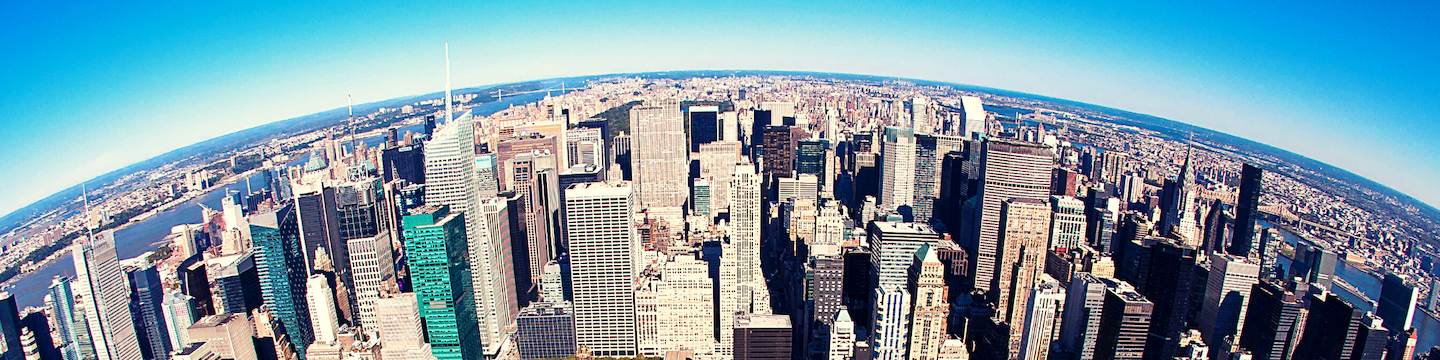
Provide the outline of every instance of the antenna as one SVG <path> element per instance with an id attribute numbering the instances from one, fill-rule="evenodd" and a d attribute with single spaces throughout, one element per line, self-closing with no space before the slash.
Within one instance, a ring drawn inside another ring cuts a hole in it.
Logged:
<path id="1" fill-rule="evenodd" d="M 90 209 L 90 204 L 88 198 L 88 191 L 85 183 L 82 181 L 82 197 L 84 204 L 86 215 L 87 222 L 86 226 L 88 233 L 89 239 L 87 239 L 87 247 L 89 242 L 92 242 L 94 237 L 93 226 L 91 226 L 92 222 Z"/>
<path id="2" fill-rule="evenodd" d="M 355 134 L 356 128 L 353 113 L 353 96 L 347 93 L 347 110 L 349 118 L 348 122 L 350 129 L 350 146 L 352 154 L 358 151 L 358 147 L 356 145 L 356 138 Z M 248 178 L 247 183 L 248 185 Z"/>
<path id="3" fill-rule="evenodd" d="M 453 116 L 451 108 L 452 98 L 451 94 L 450 65 L 448 54 L 448 41 L 445 44 L 445 59 L 446 81 L 445 89 L 446 95 L 445 101 L 446 103 L 447 126 L 452 119 L 453 121 Z"/>

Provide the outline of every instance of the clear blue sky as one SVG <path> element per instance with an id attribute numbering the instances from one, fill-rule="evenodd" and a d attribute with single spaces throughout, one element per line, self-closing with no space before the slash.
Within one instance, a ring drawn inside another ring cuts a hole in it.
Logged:
<path id="1" fill-rule="evenodd" d="M 630 1 L 471 1 L 357 6 L 344 1 L 259 4 L 12 2 L 0 14 L 0 92 L 0 214 L 7 213 L 79 182 L 176 148 L 257 125 L 344 106 L 349 93 L 359 103 L 436 91 L 443 88 L 442 43 L 449 41 L 456 87 L 574 75 L 692 69 L 768 69 L 857 73 L 949 81 L 1047 95 L 1170 118 L 1267 143 L 1356 172 L 1434 205 L 1440 204 L 1440 114 L 1428 107 L 1440 104 L 1440 9 L 1435 2 L 1210 2 L 1167 4 L 1148 2 L 974 2 L 720 1 L 703 3 Z"/>

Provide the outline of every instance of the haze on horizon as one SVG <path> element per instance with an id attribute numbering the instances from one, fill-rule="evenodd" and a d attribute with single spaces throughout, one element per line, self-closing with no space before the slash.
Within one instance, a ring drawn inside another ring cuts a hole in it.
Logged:
<path id="1" fill-rule="evenodd" d="M 746 2 L 697 5 L 635 1 L 628 2 L 491 4 L 457 3 L 392 4 L 358 7 L 343 3 L 191 4 L 16 3 L 0 17 L 0 45 L 17 53 L 0 61 L 0 111 L 7 130 L 1 134 L 0 214 L 6 214 L 82 181 L 183 146 L 255 126 L 344 106 L 347 94 L 362 103 L 443 90 L 442 43 L 449 42 L 455 88 L 567 76 L 676 70 L 743 69 L 854 73 L 963 83 L 1078 101 L 1177 120 L 1261 142 L 1343 168 L 1440 208 L 1440 141 L 1440 113 L 1427 108 L 1440 98 L 1440 69 L 1431 64 L 1440 52 L 1440 4 L 1250 3 L 1156 4 L 1139 2 L 998 4 L 977 2 L 913 3 Z"/>

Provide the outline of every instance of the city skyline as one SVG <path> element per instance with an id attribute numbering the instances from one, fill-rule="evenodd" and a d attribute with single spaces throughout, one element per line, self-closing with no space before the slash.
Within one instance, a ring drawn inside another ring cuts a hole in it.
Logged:
<path id="1" fill-rule="evenodd" d="M 4 60 L 12 71 L 0 74 L 0 114 L 10 126 L 1 149 L 16 155 L 0 161 L 0 213 L 8 213 L 88 179 L 174 149 L 239 130 L 340 106 L 347 93 L 364 103 L 440 90 L 442 69 L 429 57 L 444 40 L 456 46 L 455 84 L 502 83 L 560 76 L 682 69 L 775 69 L 856 73 L 957 82 L 1073 100 L 1163 117 L 1269 144 L 1354 172 L 1430 204 L 1440 204 L 1440 192 L 1426 181 L 1440 175 L 1440 154 L 1428 135 L 1440 133 L 1440 119 L 1423 108 L 1437 91 L 1440 75 L 1423 63 L 1437 53 L 1433 4 L 1359 9 L 1321 6 L 1253 5 L 1243 12 L 1228 11 L 1228 6 L 1125 4 L 1010 6 L 1002 4 L 937 4 L 927 7 L 860 4 L 830 9 L 802 2 L 770 4 L 761 12 L 756 4 L 682 8 L 643 3 L 612 3 L 581 9 L 553 3 L 522 8 L 445 4 L 358 8 L 305 4 L 262 14 L 245 9 L 168 6 L 109 9 L 99 4 L 65 4 L 75 8 L 15 9 L 6 19 L 0 43 L 28 54 Z M 623 42 L 640 34 L 656 34 L 675 46 Z M 687 22 L 682 19 L 711 14 L 734 22 Z M 710 45 L 712 52 L 688 52 L 675 49 L 688 44 Z M 69 22 L 21 14 L 64 13 Z M 766 57 L 746 57 L 747 49 L 775 49 Z M 1340 29 L 1321 25 L 1341 19 L 1353 25 Z M 184 21 L 145 21 L 151 17 Z"/>

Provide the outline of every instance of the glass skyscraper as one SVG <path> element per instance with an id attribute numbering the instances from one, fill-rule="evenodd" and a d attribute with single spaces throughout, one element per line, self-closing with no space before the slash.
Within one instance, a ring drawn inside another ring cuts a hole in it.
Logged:
<path id="1" fill-rule="evenodd" d="M 299 234 L 298 224 L 293 205 L 287 205 L 276 210 L 252 215 L 249 219 L 256 266 L 264 302 L 276 318 L 281 321 L 289 338 L 297 353 L 304 354 L 306 348 L 314 341 L 307 301 L 305 284 L 308 273 Z"/>
<path id="2" fill-rule="evenodd" d="M 411 273 L 412 286 L 416 295 L 419 311 L 433 355 L 440 360 L 476 360 L 484 358 L 476 311 L 464 217 L 461 213 L 451 213 L 448 206 L 431 206 L 414 210 L 403 218 L 405 249 Z"/>

